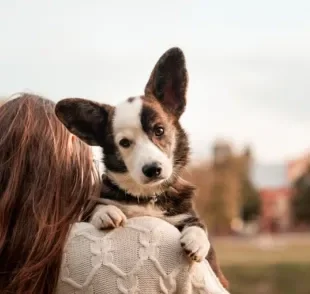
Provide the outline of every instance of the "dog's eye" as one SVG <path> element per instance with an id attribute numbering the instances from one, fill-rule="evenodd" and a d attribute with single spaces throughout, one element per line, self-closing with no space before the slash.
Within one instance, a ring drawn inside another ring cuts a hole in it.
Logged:
<path id="1" fill-rule="evenodd" d="M 131 141 L 125 138 L 124 138 L 119 141 L 119 145 L 123 147 L 124 148 L 129 148 L 131 144 Z"/>
<path id="2" fill-rule="evenodd" d="M 158 137 L 162 136 L 164 133 L 164 128 L 161 126 L 155 126 L 154 130 L 154 134 Z"/>

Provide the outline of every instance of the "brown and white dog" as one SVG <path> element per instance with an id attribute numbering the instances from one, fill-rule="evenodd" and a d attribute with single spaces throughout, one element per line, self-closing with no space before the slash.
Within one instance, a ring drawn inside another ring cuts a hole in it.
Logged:
<path id="1" fill-rule="evenodd" d="M 144 95 L 130 98 L 116 106 L 101 104 L 84 99 L 72 98 L 62 100 L 56 104 L 56 113 L 58 117 L 68 130 L 90 145 L 103 147 L 103 161 L 106 171 L 102 179 L 101 203 L 105 205 L 98 205 L 93 215 L 91 222 L 98 228 L 107 228 L 120 226 L 128 218 L 136 216 L 153 216 L 161 218 L 177 227 L 181 233 L 180 241 L 185 251 L 192 260 L 199 262 L 206 258 L 224 287 L 228 288 L 228 283 L 221 271 L 216 259 L 214 251 L 209 241 L 206 229 L 195 213 L 192 204 L 192 198 L 194 194 L 194 187 L 180 178 L 180 173 L 189 160 L 189 147 L 187 135 L 181 126 L 179 120 L 186 107 L 186 93 L 188 81 L 188 76 L 183 52 L 178 48 L 170 48 L 157 62 L 146 85 Z"/>

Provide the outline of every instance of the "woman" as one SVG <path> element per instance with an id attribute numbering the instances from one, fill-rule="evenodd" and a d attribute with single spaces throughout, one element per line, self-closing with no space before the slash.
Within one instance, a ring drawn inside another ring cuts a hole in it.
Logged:
<path id="1" fill-rule="evenodd" d="M 67 131 L 57 119 L 54 113 L 54 103 L 35 95 L 23 94 L 0 107 L 0 124 L 1 128 L 0 143 L 0 293 L 28 294 L 75 293 L 79 289 L 83 293 L 98 290 L 102 293 L 126 293 L 127 289 L 132 289 L 127 293 L 135 293 L 135 289 L 146 289 L 146 293 L 158 293 L 158 287 L 168 289 L 170 283 L 178 293 L 200 289 L 206 289 L 212 286 L 216 293 L 227 293 L 221 286 L 207 264 L 195 266 L 188 272 L 191 267 L 184 254 L 179 253 L 174 258 L 173 252 L 181 252 L 177 234 L 170 225 L 160 220 L 145 218 L 130 220 L 127 226 L 110 232 L 97 231 L 88 223 L 78 223 L 83 212 L 82 220 L 88 216 L 93 208 L 93 204 L 88 200 L 98 192 L 97 173 L 93 164 L 91 149 Z M 130 260 L 140 270 L 127 275 L 129 269 L 119 269 L 124 265 L 128 265 Z M 150 278 L 155 280 L 157 275 L 158 285 L 150 283 Z M 128 252 L 135 247 L 138 253 L 134 254 Z M 138 277 L 140 286 L 135 285 Z M 146 261 L 152 260 L 152 266 Z M 156 231 L 156 237 L 151 235 Z"/>

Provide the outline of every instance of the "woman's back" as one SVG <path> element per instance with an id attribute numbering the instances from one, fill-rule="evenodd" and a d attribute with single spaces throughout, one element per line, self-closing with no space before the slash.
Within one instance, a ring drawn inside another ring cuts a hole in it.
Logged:
<path id="1" fill-rule="evenodd" d="M 227 292 L 218 280 L 207 262 L 190 264 L 189 260 L 185 254 L 179 242 L 180 234 L 176 228 L 164 221 L 156 218 L 146 217 L 130 218 L 125 226 L 109 231 L 98 231 L 91 224 L 85 223 L 75 224 L 71 231 L 68 242 L 65 248 L 63 260 L 57 292 L 59 294 L 90 293 L 143 293 L 147 294 L 166 293 L 219 293 L 223 294 Z"/>

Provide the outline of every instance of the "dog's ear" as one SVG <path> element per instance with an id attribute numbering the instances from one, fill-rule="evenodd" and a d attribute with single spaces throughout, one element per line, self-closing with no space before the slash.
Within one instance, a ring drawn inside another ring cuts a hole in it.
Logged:
<path id="1" fill-rule="evenodd" d="M 76 98 L 68 98 L 62 100 L 57 103 L 55 108 L 55 112 L 58 118 L 64 125 L 69 131 L 78 137 L 89 145 L 94 146 L 98 146 L 102 143 L 105 133 L 106 128 L 109 118 L 112 114 L 113 110 L 112 106 L 101 104 L 84 99 Z"/>
<path id="2" fill-rule="evenodd" d="M 172 114 L 178 119 L 185 110 L 186 102 L 186 94 L 188 81 L 188 77 L 184 55 L 181 49 L 176 47 L 170 49 L 163 54 L 155 66 L 152 72 L 149 80 L 145 88 L 145 95 L 151 95 L 155 97 L 168 112 Z"/>

